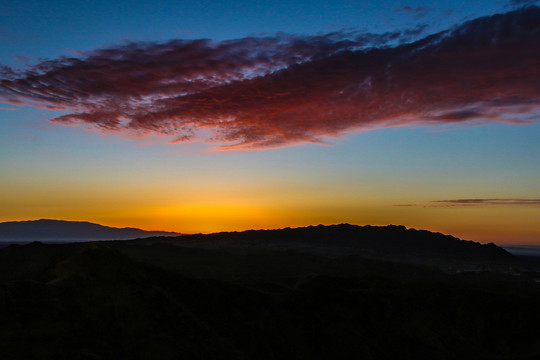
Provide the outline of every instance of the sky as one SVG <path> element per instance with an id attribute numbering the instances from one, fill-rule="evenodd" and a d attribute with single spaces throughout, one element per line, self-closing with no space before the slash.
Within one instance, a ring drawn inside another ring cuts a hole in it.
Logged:
<path id="1" fill-rule="evenodd" d="M 379 225 L 396 224 L 450 234 L 464 239 L 502 244 L 540 244 L 540 32 L 539 1 L 372 1 L 150 1 L 22 1 L 2 2 L 0 10 L 0 221 L 42 219 L 84 220 L 112 226 L 193 233 L 345 223 Z"/>

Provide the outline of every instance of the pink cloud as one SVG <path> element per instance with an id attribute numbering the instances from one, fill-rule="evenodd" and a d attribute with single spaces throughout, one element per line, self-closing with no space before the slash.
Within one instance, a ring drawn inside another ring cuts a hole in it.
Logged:
<path id="1" fill-rule="evenodd" d="M 203 139 L 225 150 L 269 148 L 310 142 L 323 144 L 325 137 L 366 129 L 416 124 L 433 125 L 455 123 L 501 122 L 522 123 L 537 120 L 540 112 L 540 9 L 535 6 L 508 13 L 470 21 L 452 30 L 416 40 L 424 28 L 377 35 L 352 32 L 338 32 L 317 36 L 280 35 L 266 38 L 253 37 L 216 43 L 209 40 L 175 40 L 165 43 L 131 43 L 121 46 L 81 53 L 81 57 L 65 58 L 42 62 L 22 74 L 5 67 L 0 75 L 0 99 L 7 103 L 72 110 L 70 114 L 51 119 L 60 124 L 93 126 L 107 132 L 125 132 L 141 136 L 152 133 L 169 135 L 171 143 Z"/>

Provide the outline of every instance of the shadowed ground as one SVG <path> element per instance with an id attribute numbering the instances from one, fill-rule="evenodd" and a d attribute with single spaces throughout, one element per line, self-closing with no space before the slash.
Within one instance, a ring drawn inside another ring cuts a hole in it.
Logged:
<path id="1" fill-rule="evenodd" d="M 0 250 L 0 345 L 3 359 L 255 359 L 310 358 L 333 359 L 537 359 L 540 355 L 540 340 L 537 329 L 540 322 L 540 291 L 535 279 L 535 268 L 496 247 L 466 242 L 451 237 L 397 227 L 367 227 L 338 226 L 193 236 L 189 237 L 142 239 L 132 241 L 50 245 L 35 243 L 23 246 L 11 246 Z M 440 259 L 442 266 L 437 266 L 433 259 Z M 325 253 L 324 247 L 337 249 Z M 475 260 L 480 265 L 469 268 Z"/>

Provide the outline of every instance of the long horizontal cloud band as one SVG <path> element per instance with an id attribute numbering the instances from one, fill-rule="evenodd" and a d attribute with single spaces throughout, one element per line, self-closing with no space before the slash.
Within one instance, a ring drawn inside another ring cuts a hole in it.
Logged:
<path id="1" fill-rule="evenodd" d="M 422 204 L 399 204 L 393 205 L 399 207 L 445 207 L 443 208 L 452 207 L 457 207 L 490 206 L 533 206 L 537 207 L 540 206 L 540 199 L 536 198 L 471 198 L 469 199 L 459 199 L 437 200 Z"/>
<path id="2" fill-rule="evenodd" d="M 269 38 L 247 38 L 216 43 L 206 40 L 176 40 L 165 43 L 131 43 L 123 46 L 83 53 L 80 58 L 63 58 L 43 62 L 22 73 L 6 67 L 0 68 L 0 99 L 7 103 L 68 110 L 71 114 L 53 118 L 53 122 L 65 124 L 82 123 L 110 131 L 125 131 L 138 134 L 159 133 L 171 135 L 171 141 L 187 141 L 201 138 L 202 134 L 213 134 L 207 140 L 221 145 L 222 149 L 275 147 L 304 142 L 318 142 L 326 136 L 336 136 L 348 131 L 420 123 L 428 125 L 475 121 L 501 121 L 521 123 L 537 120 L 540 110 L 540 8 L 532 6 L 512 12 L 473 20 L 451 30 L 414 41 L 424 28 L 379 35 L 337 32 L 325 35 L 308 37 L 280 35 Z"/>
<path id="3" fill-rule="evenodd" d="M 525 199 L 519 198 L 499 199 L 464 199 L 442 200 L 434 201 L 434 203 L 451 206 L 462 206 L 485 205 L 526 205 L 540 206 L 540 199 Z"/>

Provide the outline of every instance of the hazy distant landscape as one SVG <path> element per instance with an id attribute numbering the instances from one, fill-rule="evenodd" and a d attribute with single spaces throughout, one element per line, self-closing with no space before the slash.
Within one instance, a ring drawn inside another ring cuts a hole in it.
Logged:
<path id="1" fill-rule="evenodd" d="M 383 227 L 342 224 L 289 229 L 252 231 L 60 244 L 31 243 L 24 245 L 10 245 L 0 250 L 0 345 L 5 359 L 144 359 L 151 358 L 248 359 L 317 358 L 416 359 L 536 359 L 540 354 L 537 326 L 540 322 L 540 263 L 512 255 L 493 244 L 484 245 L 446 235 L 391 225 Z"/>
<path id="2" fill-rule="evenodd" d="M 41 220 L 25 221 L 0 222 L 0 244 L 21 243 L 27 243 L 35 241 L 54 243 L 89 241 L 114 240 L 121 240 L 132 239 L 140 237 L 161 236 L 177 236 L 182 234 L 172 232 L 160 231 L 149 231 L 133 228 L 117 228 L 105 226 L 88 222 L 78 221 L 67 221 L 47 219 L 39 219 Z"/>

